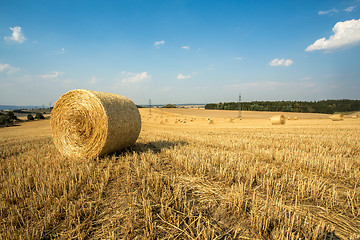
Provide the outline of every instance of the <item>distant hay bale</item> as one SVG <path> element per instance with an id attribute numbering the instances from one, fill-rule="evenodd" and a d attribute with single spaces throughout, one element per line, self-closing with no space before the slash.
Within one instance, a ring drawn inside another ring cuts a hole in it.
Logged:
<path id="1" fill-rule="evenodd" d="M 295 116 L 297 117 L 294 117 L 294 120 L 299 120 L 299 117 Z"/>
<path id="2" fill-rule="evenodd" d="M 214 121 L 211 119 L 209 119 L 208 122 L 208 124 L 214 124 Z"/>
<path id="3" fill-rule="evenodd" d="M 358 119 L 360 117 L 357 115 L 352 115 L 351 118 L 354 119 Z"/>
<path id="4" fill-rule="evenodd" d="M 288 117 L 288 120 L 294 120 L 294 118 L 292 117 Z"/>
<path id="5" fill-rule="evenodd" d="M 234 118 L 233 120 L 233 118 L 229 118 L 228 117 L 227 122 L 233 123 Z"/>
<path id="6" fill-rule="evenodd" d="M 335 114 L 331 116 L 331 120 L 334 121 L 340 121 L 344 120 L 344 116 L 341 114 Z"/>
<path id="7" fill-rule="evenodd" d="M 67 92 L 58 99 L 53 109 L 50 123 L 54 143 L 58 150 L 64 155 L 73 158 L 93 158 L 117 151 L 135 144 L 141 129 L 141 116 L 135 104 L 129 99 L 123 96 L 107 93 L 79 89 Z"/>
<path id="8" fill-rule="evenodd" d="M 278 125 L 285 124 L 285 120 L 286 122 L 284 115 L 276 115 L 278 116 L 274 116 L 270 118 L 271 123 L 274 125 Z"/>

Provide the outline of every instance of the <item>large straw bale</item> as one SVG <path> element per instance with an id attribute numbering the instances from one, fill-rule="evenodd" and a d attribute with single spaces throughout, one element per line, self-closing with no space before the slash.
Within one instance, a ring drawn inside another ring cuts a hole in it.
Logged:
<path id="1" fill-rule="evenodd" d="M 358 119 L 360 117 L 357 115 L 352 115 L 351 118 L 354 119 Z"/>
<path id="2" fill-rule="evenodd" d="M 285 124 L 285 116 L 283 115 L 275 115 L 277 116 L 272 116 L 270 119 L 271 123 L 274 125 L 278 125 Z"/>
<path id="3" fill-rule="evenodd" d="M 51 129 L 54 142 L 58 150 L 64 155 L 73 158 L 93 158 L 117 151 L 130 146 L 135 143 L 139 135 L 141 128 L 141 118 L 138 110 L 135 104 L 129 99 L 123 96 L 113 94 L 79 89 L 70 91 L 61 96 L 56 103 L 52 111 L 51 122 Z"/>
<path id="4" fill-rule="evenodd" d="M 344 116 L 341 114 L 334 114 L 331 116 L 331 120 L 334 121 L 340 121 L 344 120 Z"/>

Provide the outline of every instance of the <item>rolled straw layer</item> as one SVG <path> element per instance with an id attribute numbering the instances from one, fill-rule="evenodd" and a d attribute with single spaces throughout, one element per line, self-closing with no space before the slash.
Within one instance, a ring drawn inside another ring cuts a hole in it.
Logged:
<path id="1" fill-rule="evenodd" d="M 52 132 L 53 140 L 57 148 L 62 154 L 72 158 L 95 158 L 99 156 L 117 151 L 127 147 L 135 143 L 139 135 L 141 128 L 141 118 L 138 110 L 135 104 L 129 99 L 123 96 L 113 94 L 79 89 L 70 91 L 61 96 L 56 103 L 52 111 L 50 124 Z"/>
<path id="2" fill-rule="evenodd" d="M 335 114 L 330 117 L 332 120 L 333 121 L 340 121 L 344 120 L 344 116 L 341 114 Z"/>
<path id="3" fill-rule="evenodd" d="M 276 115 L 278 116 L 274 116 L 270 118 L 271 123 L 274 125 L 278 125 L 285 124 L 285 116 L 283 115 Z"/>

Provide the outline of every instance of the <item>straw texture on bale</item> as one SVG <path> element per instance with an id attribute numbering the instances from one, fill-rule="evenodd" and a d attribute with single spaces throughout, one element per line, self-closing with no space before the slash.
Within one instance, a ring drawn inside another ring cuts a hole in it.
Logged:
<path id="1" fill-rule="evenodd" d="M 129 99 L 123 96 L 107 93 L 79 89 L 67 92 L 58 99 L 52 111 L 50 124 L 52 132 L 53 140 L 58 150 L 64 155 L 73 158 L 93 158 L 117 151 L 135 144 L 141 129 L 141 118 L 138 110 L 135 104 Z"/>
<path id="2" fill-rule="evenodd" d="M 335 114 L 330 117 L 332 120 L 333 121 L 340 121 L 344 120 L 344 116 L 341 114 Z"/>
<path id="3" fill-rule="evenodd" d="M 274 125 L 278 125 L 285 124 L 285 120 L 286 122 L 284 115 L 276 115 L 278 116 L 274 116 L 270 118 L 271 123 Z"/>

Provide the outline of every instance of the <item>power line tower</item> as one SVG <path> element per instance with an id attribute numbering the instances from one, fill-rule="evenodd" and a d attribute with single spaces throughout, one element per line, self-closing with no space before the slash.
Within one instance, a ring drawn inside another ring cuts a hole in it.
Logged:
<path id="1" fill-rule="evenodd" d="M 241 121 L 242 118 L 241 107 L 241 93 L 239 93 L 238 108 L 239 108 L 238 117 Z"/>
<path id="2" fill-rule="evenodd" d="M 151 116 L 151 110 L 152 106 L 151 103 L 151 99 L 149 99 L 149 113 Z"/>

